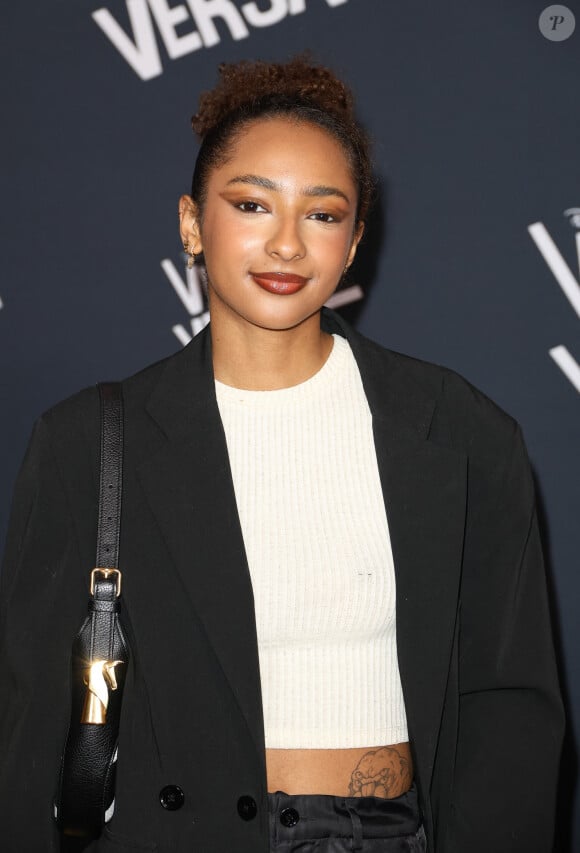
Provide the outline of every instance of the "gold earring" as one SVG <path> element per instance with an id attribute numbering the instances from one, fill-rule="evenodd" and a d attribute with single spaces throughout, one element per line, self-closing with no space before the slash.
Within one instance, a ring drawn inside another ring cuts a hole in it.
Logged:
<path id="1" fill-rule="evenodd" d="M 183 246 L 184 252 L 188 255 L 187 262 L 187 268 L 192 269 L 195 263 L 195 255 L 194 251 L 190 247 L 188 242 L 184 242 Z"/>

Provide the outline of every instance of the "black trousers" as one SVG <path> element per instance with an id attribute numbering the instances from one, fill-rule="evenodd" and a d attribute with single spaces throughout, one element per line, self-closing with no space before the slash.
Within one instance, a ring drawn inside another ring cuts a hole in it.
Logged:
<path id="1" fill-rule="evenodd" d="M 274 853 L 364 853 L 425 853 L 426 845 L 415 785 L 408 792 L 394 799 L 374 797 L 344 797 L 328 795 L 291 795 L 282 791 L 268 792 L 270 836 L 270 850 Z"/>

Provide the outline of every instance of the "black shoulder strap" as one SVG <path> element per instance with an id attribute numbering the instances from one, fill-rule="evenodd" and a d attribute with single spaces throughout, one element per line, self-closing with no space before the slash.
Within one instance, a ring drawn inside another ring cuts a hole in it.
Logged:
<path id="1" fill-rule="evenodd" d="M 120 383 L 99 383 L 99 389 L 101 408 L 101 447 L 99 508 L 96 559 L 95 565 L 100 568 L 118 568 L 121 508 L 123 449 L 123 404 Z"/>
<path id="2" fill-rule="evenodd" d="M 101 406 L 101 458 L 96 565 L 91 574 L 88 614 L 73 642 L 72 654 L 71 713 L 69 729 L 62 759 L 58 790 L 55 802 L 55 816 L 64 835 L 71 837 L 97 837 L 114 812 L 115 778 L 119 724 L 124 684 L 131 653 L 120 620 L 121 572 L 118 565 L 120 532 L 123 455 L 123 407 L 120 383 L 101 383 L 99 387 Z"/>

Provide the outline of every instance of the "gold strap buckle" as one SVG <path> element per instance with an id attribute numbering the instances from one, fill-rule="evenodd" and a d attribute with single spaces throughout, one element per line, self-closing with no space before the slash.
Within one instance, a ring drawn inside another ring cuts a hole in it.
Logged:
<path id="1" fill-rule="evenodd" d="M 121 593 L 121 584 L 122 576 L 121 571 L 115 568 L 102 568 L 96 567 L 91 571 L 90 590 L 90 594 L 94 596 L 95 576 L 98 572 L 104 579 L 108 579 L 110 577 L 115 577 L 116 583 L 116 597 L 119 597 Z"/>

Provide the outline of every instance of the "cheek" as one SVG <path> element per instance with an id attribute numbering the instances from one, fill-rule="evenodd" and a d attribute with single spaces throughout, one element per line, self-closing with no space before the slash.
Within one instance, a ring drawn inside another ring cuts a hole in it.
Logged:
<path id="1" fill-rule="evenodd" d="M 205 219 L 202 234 L 205 256 L 212 255 L 217 256 L 218 261 L 225 262 L 229 259 L 239 259 L 263 243 L 263 239 L 258 229 L 249 222 L 240 219 L 240 217 L 222 213 L 218 216 Z"/>
<path id="2" fill-rule="evenodd" d="M 341 274 L 349 253 L 351 242 L 351 233 L 349 229 L 348 231 L 330 231 L 319 236 L 312 247 L 312 251 L 315 251 L 319 261 L 324 263 L 324 266 L 333 271 L 338 270 Z"/>

